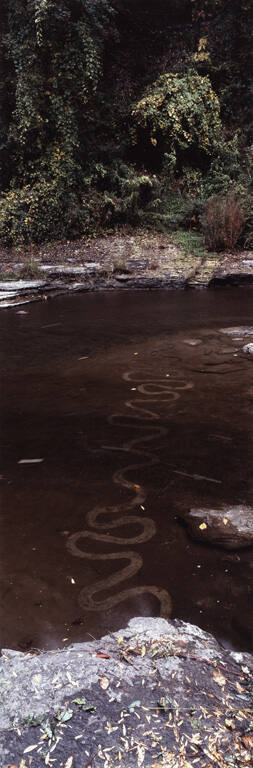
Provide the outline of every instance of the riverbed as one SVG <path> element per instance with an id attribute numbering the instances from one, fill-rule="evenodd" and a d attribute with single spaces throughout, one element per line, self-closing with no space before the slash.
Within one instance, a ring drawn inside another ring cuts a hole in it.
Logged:
<path id="1" fill-rule="evenodd" d="M 193 541 L 183 523 L 184 513 L 193 508 L 241 504 L 252 506 L 252 440 L 253 360 L 242 351 L 243 341 L 220 332 L 226 327 L 251 325 L 253 292 L 251 288 L 198 292 L 107 293 L 71 295 L 10 309 L 1 314 L 2 384 L 2 436 L 3 444 L 1 534 L 1 646 L 22 650 L 63 647 L 69 643 L 97 638 L 126 624 L 132 616 L 165 616 L 193 622 L 211 632 L 228 647 L 253 650 L 252 586 L 252 549 L 230 551 Z"/>

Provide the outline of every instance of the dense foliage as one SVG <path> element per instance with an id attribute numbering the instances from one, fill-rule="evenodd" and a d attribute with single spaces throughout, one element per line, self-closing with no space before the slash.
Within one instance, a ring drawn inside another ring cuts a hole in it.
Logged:
<path id="1" fill-rule="evenodd" d="M 155 3 L 129 0 L 2 0 L 2 28 L 0 42 L 0 236 L 8 243 L 29 242 L 102 231 L 116 226 L 141 224 L 168 229 L 175 226 L 201 227 L 201 222 L 207 220 L 204 212 L 210 198 L 229 195 L 243 202 L 244 218 L 238 237 L 248 245 L 252 244 L 250 232 L 250 177 L 252 130 L 250 106 L 252 96 L 249 61 L 252 47 L 251 26 L 252 0 L 237 0 L 232 4 L 222 0 L 207 0 L 204 4 L 196 0 L 159 0 Z"/>

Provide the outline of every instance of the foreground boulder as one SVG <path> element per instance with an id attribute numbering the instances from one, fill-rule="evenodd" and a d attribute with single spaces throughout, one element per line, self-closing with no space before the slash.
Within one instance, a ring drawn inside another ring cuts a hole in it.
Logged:
<path id="1" fill-rule="evenodd" d="M 190 533 L 193 537 L 203 542 L 207 541 L 217 546 L 220 546 L 227 550 L 232 550 L 244 548 L 253 545 L 253 508 L 243 505 L 231 506 L 225 504 L 221 509 L 192 508 L 186 520 L 186 523 Z"/>
<path id="2" fill-rule="evenodd" d="M 252 676 L 253 668 L 253 657 L 249 654 L 236 653 L 223 649 L 211 635 L 194 626 L 181 621 L 149 618 L 131 620 L 127 628 L 94 642 L 73 645 L 66 649 L 33 655 L 4 650 L 1 660 L 1 676 L 3 685 L 0 746 L 0 767 L 14 766 L 38 768 L 43 764 L 68 768 L 110 768 L 116 766 L 123 768 L 188 768 L 218 765 L 242 768 L 252 766 L 253 752 Z"/>

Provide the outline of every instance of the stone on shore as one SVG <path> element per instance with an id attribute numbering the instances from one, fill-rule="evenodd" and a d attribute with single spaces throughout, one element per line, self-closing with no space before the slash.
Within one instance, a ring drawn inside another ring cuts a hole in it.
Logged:
<path id="1" fill-rule="evenodd" d="M 253 356 L 253 343 L 249 343 L 249 344 L 243 346 L 243 352 L 252 356 Z"/>
<path id="2" fill-rule="evenodd" d="M 190 533 L 195 539 L 221 547 L 227 550 L 232 550 L 241 549 L 246 547 L 253 546 L 253 508 L 242 504 L 234 506 L 225 505 L 219 509 L 197 508 L 192 508 L 186 519 L 186 523 Z"/>
<path id="3" fill-rule="evenodd" d="M 248 337 L 253 336 L 253 326 L 240 326 L 236 327 L 231 327 L 219 329 L 221 330 L 219 331 L 233 338 L 238 337 L 236 338 Z"/>
<path id="4" fill-rule="evenodd" d="M 150 767 L 179 768 L 179 756 L 182 767 L 202 765 L 202 756 L 219 755 L 219 765 L 251 766 L 253 753 L 252 726 L 252 680 L 253 658 L 250 654 L 227 651 L 208 633 L 193 625 L 181 621 L 150 618 L 138 618 L 130 621 L 128 627 L 94 642 L 73 645 L 63 650 L 57 650 L 35 656 L 7 650 L 2 652 L 1 665 L 1 676 L 3 684 L 0 744 L 0 768 L 8 768 L 12 765 L 30 765 L 30 751 L 34 767 L 39 766 L 41 759 L 48 765 L 80 766 L 100 763 L 109 768 L 119 764 L 124 768 Z M 226 762 L 227 756 L 236 755 L 236 763 Z"/>

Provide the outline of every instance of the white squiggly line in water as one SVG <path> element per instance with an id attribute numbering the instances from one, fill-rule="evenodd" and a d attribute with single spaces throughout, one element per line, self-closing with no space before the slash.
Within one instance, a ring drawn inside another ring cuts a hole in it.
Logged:
<path id="1" fill-rule="evenodd" d="M 83 588 L 79 596 L 79 602 L 82 608 L 91 611 L 108 610 L 127 599 L 149 593 L 155 596 L 160 603 L 160 616 L 167 617 L 171 615 L 172 607 L 171 595 L 164 589 L 157 586 L 141 586 L 125 589 L 104 599 L 93 599 L 96 594 L 103 593 L 112 588 L 133 577 L 141 568 L 143 564 L 142 556 L 138 553 L 130 550 L 113 552 L 108 554 L 99 554 L 83 550 L 79 545 L 82 540 L 86 540 L 123 545 L 143 543 L 151 539 L 156 534 L 156 527 L 154 521 L 150 518 L 127 513 L 145 502 L 146 496 L 144 487 L 131 481 L 125 477 L 126 473 L 159 463 L 159 459 L 151 452 L 136 448 L 139 443 L 149 442 L 160 436 L 167 434 L 167 428 L 153 424 L 151 432 L 125 442 L 122 447 L 112 446 L 104 446 L 106 449 L 129 453 L 134 453 L 141 457 L 142 461 L 137 463 L 127 465 L 124 469 L 118 470 L 112 475 L 114 483 L 133 492 L 133 499 L 114 506 L 97 506 L 88 512 L 86 518 L 87 524 L 94 530 L 82 530 L 70 536 L 67 542 L 67 548 L 72 555 L 90 560 L 108 561 L 125 560 L 129 563 L 112 575 L 100 579 L 94 583 Z M 146 405 L 157 401 L 158 397 L 160 402 L 173 403 L 180 397 L 180 391 L 193 388 L 193 384 L 189 383 L 172 387 L 170 383 L 161 383 L 161 379 L 151 379 L 135 387 L 139 393 L 147 396 L 137 401 L 129 400 L 124 404 L 134 412 L 128 415 L 127 422 L 121 420 L 123 414 L 114 414 L 108 418 L 110 423 L 124 428 L 129 427 L 129 419 L 131 425 L 141 430 L 150 429 L 149 424 L 137 424 L 138 421 L 158 421 L 160 417 L 156 412 L 146 408 Z M 125 526 L 134 524 L 142 528 L 141 532 L 134 536 L 123 537 L 102 532 Z M 118 518 L 102 522 L 98 519 L 101 515 L 113 517 L 115 513 Z M 131 372 L 126 372 L 122 377 L 127 382 L 137 381 L 131 378 Z M 118 516 L 120 512 L 125 515 Z"/>

